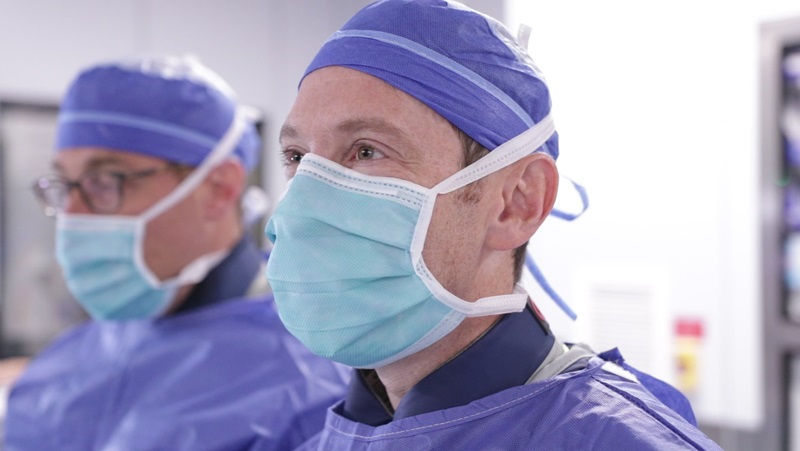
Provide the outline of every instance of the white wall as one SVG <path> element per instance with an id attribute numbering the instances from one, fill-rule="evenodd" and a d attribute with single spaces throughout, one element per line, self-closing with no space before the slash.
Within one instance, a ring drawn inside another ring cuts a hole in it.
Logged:
<path id="1" fill-rule="evenodd" d="M 571 225 L 551 219 L 532 242 L 539 264 L 562 295 L 575 299 L 581 276 L 601 272 L 656 274 L 666 280 L 670 311 L 664 322 L 683 315 L 702 317 L 705 323 L 701 394 L 694 407 L 703 420 L 754 429 L 762 420 L 760 375 L 761 321 L 758 233 L 758 86 L 759 56 L 757 52 L 759 22 L 800 14 L 800 4 L 786 0 L 766 0 L 747 4 L 718 1 L 637 2 L 630 0 L 558 2 L 510 0 L 506 24 L 525 23 L 533 27 L 529 52 L 548 78 L 554 103 L 553 111 L 561 139 L 560 171 L 588 187 L 591 206 L 586 215 Z M 545 302 L 555 328 L 574 338 L 580 334 Z"/>
<path id="2" fill-rule="evenodd" d="M 193 53 L 228 80 L 242 100 L 265 110 L 268 122 L 265 159 L 268 191 L 275 197 L 283 191 L 284 181 L 276 149 L 278 130 L 293 101 L 300 76 L 323 41 L 369 0 L 238 0 L 227 2 L 212 0 L 117 0 L 110 2 L 98 0 L 44 1 L 0 0 L 0 94 L 3 98 L 34 99 L 57 102 L 69 82 L 81 68 L 98 62 L 149 53 Z M 502 17 L 503 2 L 488 0 L 472 0 L 465 3 L 497 17 Z"/>

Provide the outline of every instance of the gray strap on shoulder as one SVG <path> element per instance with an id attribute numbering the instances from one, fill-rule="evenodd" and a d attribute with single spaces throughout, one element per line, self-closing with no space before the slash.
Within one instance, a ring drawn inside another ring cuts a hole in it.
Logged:
<path id="1" fill-rule="evenodd" d="M 577 344 L 569 348 L 558 340 L 555 340 L 550 352 L 544 361 L 536 371 L 528 380 L 526 384 L 537 382 L 550 378 L 562 373 L 582 360 L 587 360 L 595 354 L 587 344 Z"/>

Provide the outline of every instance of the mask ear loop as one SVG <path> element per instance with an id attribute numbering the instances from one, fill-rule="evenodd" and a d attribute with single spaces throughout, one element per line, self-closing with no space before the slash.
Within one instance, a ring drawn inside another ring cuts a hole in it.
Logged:
<path id="1" fill-rule="evenodd" d="M 516 162 L 527 155 L 539 150 L 546 141 L 555 131 L 553 119 L 549 114 L 534 126 L 503 144 L 477 161 L 455 173 L 429 190 L 434 199 L 423 204 L 415 230 L 410 249 L 412 263 L 417 274 L 437 299 L 455 310 L 469 316 L 480 316 L 521 311 L 527 300 L 527 294 L 515 290 L 515 294 L 485 297 L 473 302 L 464 301 L 446 290 L 428 270 L 422 259 L 422 252 L 432 214 L 436 196 L 454 191 Z"/>
<path id="2" fill-rule="evenodd" d="M 248 112 L 240 107 L 236 111 L 229 128 L 215 147 L 201 164 L 173 191 L 150 208 L 137 218 L 137 234 L 141 235 L 139 244 L 134 251 L 134 258 L 136 265 L 140 267 L 148 282 L 154 287 L 169 288 L 199 282 L 210 270 L 226 257 L 229 251 L 225 250 L 215 252 L 198 257 L 181 270 L 178 275 L 165 281 L 159 281 L 146 265 L 143 254 L 143 240 L 146 223 L 179 202 L 191 191 L 201 184 L 207 175 L 216 167 L 233 153 L 242 135 L 247 123 Z"/>
<path id="3" fill-rule="evenodd" d="M 539 151 L 546 141 L 555 131 L 555 127 L 552 116 L 548 115 L 531 128 L 493 150 L 469 166 L 455 173 L 432 188 L 437 194 L 445 194 L 465 186 L 514 163 L 534 152 Z"/>
<path id="4" fill-rule="evenodd" d="M 221 163 L 232 155 L 243 133 L 247 123 L 247 112 L 242 108 L 238 108 L 228 129 L 216 146 L 199 166 L 187 176 L 179 186 L 140 216 L 146 222 L 162 213 L 180 201 L 190 192 L 200 185 L 208 174 Z"/>

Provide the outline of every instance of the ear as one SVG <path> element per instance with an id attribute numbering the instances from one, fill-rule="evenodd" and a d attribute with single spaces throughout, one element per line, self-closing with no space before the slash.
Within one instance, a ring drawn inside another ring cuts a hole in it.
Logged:
<path id="1" fill-rule="evenodd" d="M 498 210 L 489 228 L 488 245 L 497 250 L 512 250 L 527 242 L 547 217 L 552 209 L 555 201 L 558 187 L 558 173 L 553 158 L 546 154 L 539 152 L 527 156 L 499 173 L 502 178 L 502 208 Z"/>
<path id="2" fill-rule="evenodd" d="M 238 212 L 238 207 L 245 182 L 246 176 L 246 171 L 240 163 L 229 160 L 222 163 L 211 171 L 206 177 L 204 184 L 205 191 L 202 203 L 204 217 L 208 219 L 217 220 L 223 218 L 232 210 Z"/>

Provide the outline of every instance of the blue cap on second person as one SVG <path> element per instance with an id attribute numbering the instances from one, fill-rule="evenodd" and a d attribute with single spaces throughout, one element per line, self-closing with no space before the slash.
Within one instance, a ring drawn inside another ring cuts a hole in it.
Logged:
<path id="1" fill-rule="evenodd" d="M 191 57 L 158 56 L 145 58 L 134 61 L 98 65 L 82 71 L 71 84 L 61 104 L 56 142 L 56 152 L 78 147 L 98 147 L 138 153 L 189 166 L 198 166 L 216 145 L 231 125 L 237 106 L 234 93 L 220 77 Z M 234 152 L 248 171 L 257 163 L 260 139 L 254 125 L 250 122 Z"/>
<path id="2" fill-rule="evenodd" d="M 524 49 L 502 24 L 457 2 L 441 0 L 382 0 L 363 8 L 326 42 L 307 69 L 306 74 L 327 66 L 344 66 L 375 76 L 421 101 L 485 147 L 492 150 L 528 129 L 550 113 L 550 95 L 542 75 Z M 540 149 L 554 158 L 558 157 L 558 137 L 555 132 Z"/>

